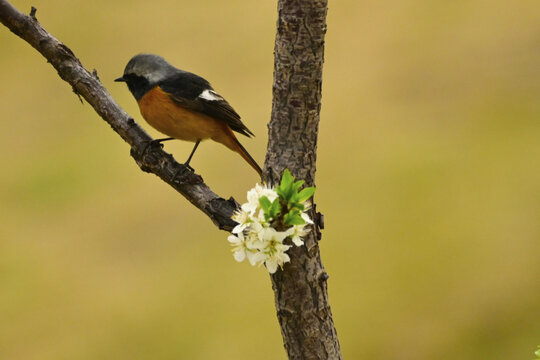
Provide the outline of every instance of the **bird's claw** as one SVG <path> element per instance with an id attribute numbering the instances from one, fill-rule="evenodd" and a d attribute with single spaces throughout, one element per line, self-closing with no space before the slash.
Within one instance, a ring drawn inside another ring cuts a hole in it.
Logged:
<path id="1" fill-rule="evenodd" d="M 189 165 L 189 163 L 184 163 L 183 165 L 189 170 L 192 172 L 195 172 L 194 168 Z"/>

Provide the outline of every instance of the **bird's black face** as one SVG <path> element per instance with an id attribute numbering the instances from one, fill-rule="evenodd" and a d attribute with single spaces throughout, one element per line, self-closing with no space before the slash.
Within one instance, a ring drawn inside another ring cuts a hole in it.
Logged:
<path id="1" fill-rule="evenodd" d="M 138 101 L 144 96 L 144 94 L 164 80 L 179 71 L 159 56 L 150 54 L 140 54 L 133 57 L 128 63 L 125 68 L 123 76 L 115 81 L 126 82 L 130 91 Z"/>
<path id="2" fill-rule="evenodd" d="M 127 85 L 130 91 L 134 96 L 137 101 L 141 99 L 148 91 L 152 89 L 153 85 L 151 85 L 149 81 L 143 76 L 139 76 L 134 74 L 124 74 L 122 77 L 115 80 L 117 82 L 125 82 Z"/>

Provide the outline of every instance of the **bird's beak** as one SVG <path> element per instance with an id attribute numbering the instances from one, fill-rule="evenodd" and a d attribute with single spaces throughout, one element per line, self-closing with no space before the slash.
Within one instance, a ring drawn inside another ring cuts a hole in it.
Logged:
<path id="1" fill-rule="evenodd" d="M 121 77 L 114 80 L 116 82 L 126 82 L 126 79 L 123 77 Z"/>

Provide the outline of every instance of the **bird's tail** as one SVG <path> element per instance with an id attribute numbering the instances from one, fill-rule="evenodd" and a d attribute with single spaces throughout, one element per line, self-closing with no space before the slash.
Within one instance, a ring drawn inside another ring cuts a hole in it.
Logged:
<path id="1" fill-rule="evenodd" d="M 255 160 L 254 160 L 244 147 L 241 144 L 235 136 L 233 135 L 234 140 L 237 147 L 236 152 L 237 152 L 256 170 L 260 177 L 261 175 L 262 177 L 262 170 Z"/>
<path id="2" fill-rule="evenodd" d="M 212 138 L 213 140 L 218 142 L 226 146 L 230 149 L 240 154 L 257 172 L 261 177 L 262 171 L 257 163 L 240 143 L 228 125 L 224 124 L 223 125 L 222 131 L 217 132 Z"/>

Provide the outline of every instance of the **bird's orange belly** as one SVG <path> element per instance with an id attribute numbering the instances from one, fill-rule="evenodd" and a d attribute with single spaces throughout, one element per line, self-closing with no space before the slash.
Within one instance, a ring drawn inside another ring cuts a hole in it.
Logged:
<path id="1" fill-rule="evenodd" d="M 205 115 L 182 107 L 178 105 L 171 99 L 167 93 L 157 86 L 145 94 L 138 102 L 141 113 L 145 120 L 153 127 L 157 130 L 166 135 L 177 139 L 196 142 L 196 141 L 214 137 L 218 133 L 223 130 L 223 124 L 219 121 Z"/>

